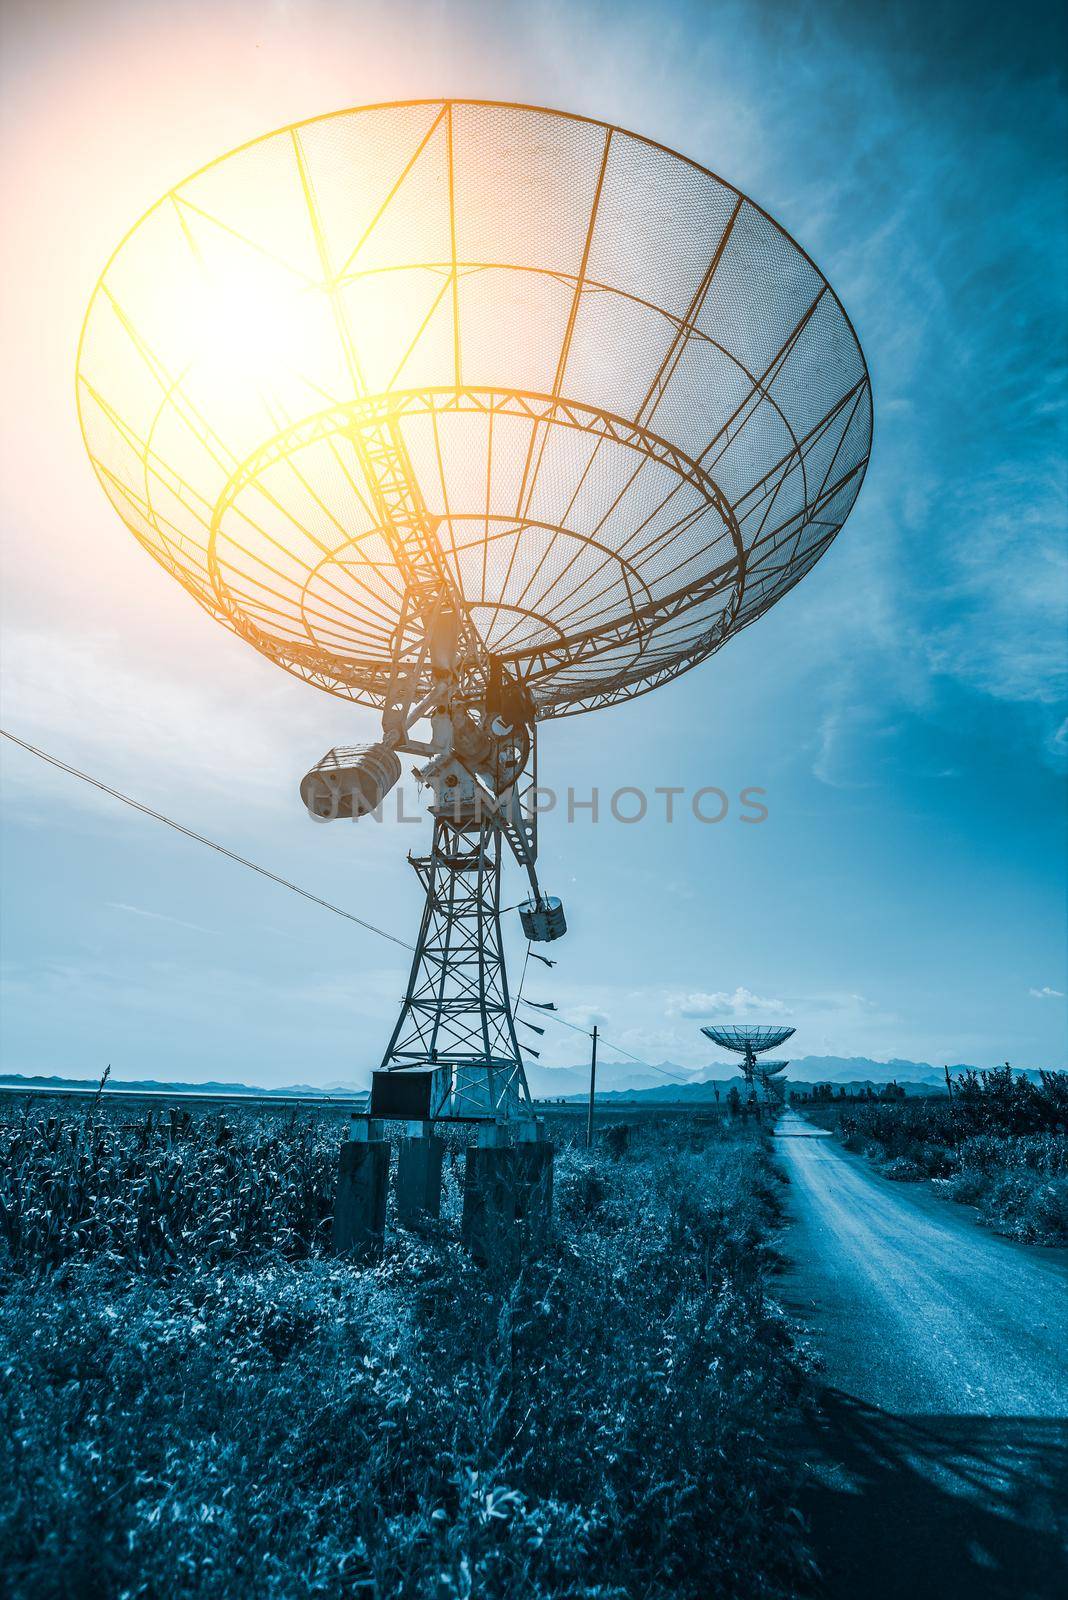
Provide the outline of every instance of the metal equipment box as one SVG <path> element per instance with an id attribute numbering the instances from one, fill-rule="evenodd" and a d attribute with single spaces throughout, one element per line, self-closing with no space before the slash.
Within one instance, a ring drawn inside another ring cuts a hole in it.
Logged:
<path id="1" fill-rule="evenodd" d="M 373 1071 L 372 1078 L 370 1116 L 377 1119 L 409 1121 L 427 1121 L 441 1110 L 450 1088 L 451 1069 L 444 1066 L 421 1065 L 415 1067 Z"/>

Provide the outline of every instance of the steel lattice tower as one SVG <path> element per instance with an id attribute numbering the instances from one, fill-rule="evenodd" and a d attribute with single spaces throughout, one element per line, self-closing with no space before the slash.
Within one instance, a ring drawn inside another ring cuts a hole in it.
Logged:
<path id="1" fill-rule="evenodd" d="M 512 1017 L 500 925 L 500 827 L 491 819 L 460 821 L 441 814 L 435 816 L 430 854 L 410 859 L 425 892 L 424 910 L 402 1010 L 382 1062 L 383 1069 L 428 1065 L 451 1068 L 451 1093 L 435 1112 L 447 1109 L 453 1117 L 492 1118 L 513 1116 L 531 1103 Z"/>

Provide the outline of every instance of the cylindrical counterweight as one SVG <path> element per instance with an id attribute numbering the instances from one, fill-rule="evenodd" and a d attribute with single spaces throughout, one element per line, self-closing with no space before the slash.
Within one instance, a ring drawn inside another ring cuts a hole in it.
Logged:
<path id="1" fill-rule="evenodd" d="M 353 747 L 341 747 L 330 750 L 305 776 L 300 785 L 301 800 L 315 820 L 353 819 L 374 811 L 401 777 L 400 762 L 393 748 L 381 742 Z"/>

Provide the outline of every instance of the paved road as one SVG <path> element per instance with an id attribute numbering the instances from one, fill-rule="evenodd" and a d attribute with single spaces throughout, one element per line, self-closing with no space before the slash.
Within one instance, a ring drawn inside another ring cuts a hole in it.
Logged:
<path id="1" fill-rule="evenodd" d="M 978 1227 L 972 1213 L 917 1186 L 890 1182 L 792 1112 L 776 1127 L 778 1153 L 790 1179 L 783 1300 L 807 1327 L 825 1385 L 819 1417 L 799 1447 L 810 1467 L 804 1503 L 830 1595 L 858 1600 L 907 1595 L 908 1600 L 1048 1600 L 1068 1594 L 1068 1253 L 1015 1245 Z"/>

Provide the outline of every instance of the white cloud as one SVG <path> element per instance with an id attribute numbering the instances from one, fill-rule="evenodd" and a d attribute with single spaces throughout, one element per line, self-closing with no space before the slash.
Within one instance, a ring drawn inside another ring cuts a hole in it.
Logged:
<path id="1" fill-rule="evenodd" d="M 1044 986 L 1040 988 L 1031 987 L 1029 991 L 1030 995 L 1036 999 L 1059 998 L 1064 998 L 1064 993 L 1049 986 Z"/>
<path id="2" fill-rule="evenodd" d="M 818 746 L 812 769 L 817 780 L 831 787 L 842 789 L 871 788 L 874 782 L 870 743 L 873 738 L 891 731 L 881 727 L 879 711 L 864 703 L 841 703 L 830 706 L 821 719 L 818 737 Z"/>
<path id="3" fill-rule="evenodd" d="M 162 913 L 121 902 L 106 902 L 108 908 L 113 910 L 143 918 L 159 921 L 206 934 L 218 935 L 218 930 L 208 928 Z"/>
<path id="4" fill-rule="evenodd" d="M 958 542 L 951 571 L 945 575 L 938 591 L 939 606 L 949 612 L 949 620 L 932 626 L 926 638 L 930 670 L 946 673 L 996 699 L 1056 706 L 1068 690 L 1068 656 L 1064 644 L 1063 621 L 1068 592 L 1068 562 L 1060 540 L 1065 486 L 1062 470 L 1029 463 L 1026 470 L 1013 463 L 991 471 L 981 481 L 958 490 L 949 502 L 958 524 L 968 527 L 968 537 Z"/>
<path id="5" fill-rule="evenodd" d="M 601 1009 L 595 1008 L 584 1008 L 578 1009 L 570 1008 L 566 1020 L 576 1026 L 586 1029 L 591 1029 L 595 1025 L 602 1029 L 610 1020 L 608 1013 Z"/>
<path id="6" fill-rule="evenodd" d="M 259 699 L 252 719 L 242 703 L 248 677 L 223 685 L 166 663 L 132 662 L 123 640 L 109 635 L 9 629 L 4 642 L 3 715 L 12 732 L 45 746 L 62 759 L 90 765 L 104 777 L 149 800 L 204 791 L 243 811 L 251 805 L 279 809 L 295 790 L 293 773 L 286 761 L 286 746 L 292 736 L 279 712 L 279 690 Z M 71 780 L 27 760 L 19 765 L 12 798 L 62 797 L 63 803 L 111 807 L 113 803 L 71 784 Z"/>
<path id="7" fill-rule="evenodd" d="M 750 1015 L 756 1012 L 778 1015 L 788 1014 L 788 1007 L 783 1001 L 760 996 L 739 985 L 732 993 L 722 991 L 709 993 L 695 992 L 675 999 L 668 1007 L 668 1014 L 686 1018 L 710 1018 L 731 1015 Z"/>

